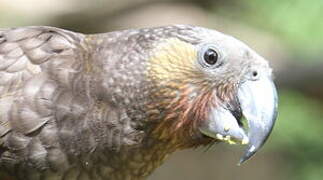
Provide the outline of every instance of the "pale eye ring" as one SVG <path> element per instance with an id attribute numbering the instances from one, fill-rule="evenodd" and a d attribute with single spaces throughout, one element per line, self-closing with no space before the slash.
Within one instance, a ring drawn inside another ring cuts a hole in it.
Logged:
<path id="1" fill-rule="evenodd" d="M 219 50 L 215 45 L 211 44 L 203 44 L 200 46 L 199 55 L 199 64 L 204 68 L 216 68 L 223 64 L 222 60 L 223 56 Z"/>

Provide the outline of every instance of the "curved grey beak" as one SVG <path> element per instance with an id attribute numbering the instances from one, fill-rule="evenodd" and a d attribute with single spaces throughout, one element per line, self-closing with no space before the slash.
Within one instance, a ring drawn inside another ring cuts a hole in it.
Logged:
<path id="1" fill-rule="evenodd" d="M 278 101 L 276 89 L 270 77 L 263 76 L 256 80 L 249 80 L 241 84 L 238 90 L 238 94 L 233 103 L 214 108 L 209 115 L 208 119 L 201 125 L 200 130 L 202 133 L 210 137 L 233 144 L 237 143 L 244 144 L 248 144 L 247 148 L 239 163 L 240 164 L 252 157 L 262 146 L 266 141 L 272 130 L 277 116 L 277 107 Z M 241 122 L 241 117 L 244 116 L 247 121 L 247 126 Z"/>
<path id="2" fill-rule="evenodd" d="M 275 86 L 272 81 L 269 77 L 262 77 L 258 80 L 254 81 L 250 80 L 243 83 L 240 87 L 238 91 L 238 97 L 242 111 L 243 115 L 247 119 L 249 129 L 248 133 L 249 143 L 247 148 L 244 154 L 241 158 L 239 164 L 243 163 L 254 155 L 262 146 L 265 143 L 271 132 L 275 123 L 277 116 L 278 99 L 276 90 Z"/>

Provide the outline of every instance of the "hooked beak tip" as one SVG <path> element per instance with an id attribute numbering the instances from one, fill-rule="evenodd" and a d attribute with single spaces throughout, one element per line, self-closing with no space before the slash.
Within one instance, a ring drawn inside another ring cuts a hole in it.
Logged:
<path id="1" fill-rule="evenodd" d="M 251 148 L 250 146 L 246 152 L 245 152 L 244 156 L 240 158 L 238 165 L 240 166 L 241 165 L 253 156 L 257 151 L 256 152 L 256 148 L 255 146 L 251 146 Z"/>

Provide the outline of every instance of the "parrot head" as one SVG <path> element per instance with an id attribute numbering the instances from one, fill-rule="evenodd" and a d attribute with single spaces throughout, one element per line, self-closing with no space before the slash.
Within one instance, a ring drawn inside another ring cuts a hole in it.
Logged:
<path id="1" fill-rule="evenodd" d="M 199 144 L 204 142 L 200 138 L 207 137 L 217 141 L 223 141 L 232 144 L 237 143 L 247 145 L 247 149 L 239 162 L 241 163 L 248 159 L 264 144 L 271 132 L 277 116 L 277 94 L 272 78 L 272 71 L 267 61 L 239 40 L 216 31 L 197 27 L 186 27 L 177 29 L 175 35 L 163 38 L 155 45 L 148 60 L 147 75 L 153 85 L 151 96 L 155 100 L 150 108 L 158 109 L 161 114 L 166 114 L 162 121 L 156 129 L 161 136 L 169 137 L 173 135 L 178 137 L 171 137 L 186 143 L 184 137 L 190 141 Z"/>
<path id="2" fill-rule="evenodd" d="M 119 88 L 120 99 L 131 99 L 137 111 L 144 112 L 146 117 L 141 116 L 137 119 L 147 119 L 147 123 L 140 123 L 149 126 L 150 134 L 161 141 L 167 142 L 177 149 L 181 149 L 211 144 L 215 142 L 226 142 L 232 144 L 242 144 L 247 146 L 245 152 L 240 161 L 241 163 L 248 159 L 260 149 L 272 131 L 277 115 L 277 93 L 273 82 L 272 71 L 267 61 L 242 42 L 232 37 L 211 29 L 186 25 L 175 25 L 162 27 L 141 29 L 137 31 L 125 32 L 117 35 L 127 43 L 127 49 L 119 63 L 119 69 L 126 69 L 121 76 L 126 78 L 135 77 L 131 81 L 127 80 L 127 85 Z M 120 78 L 116 83 L 123 84 Z M 127 98 L 124 94 L 132 95 Z M 135 116 L 141 113 L 134 113 Z"/>

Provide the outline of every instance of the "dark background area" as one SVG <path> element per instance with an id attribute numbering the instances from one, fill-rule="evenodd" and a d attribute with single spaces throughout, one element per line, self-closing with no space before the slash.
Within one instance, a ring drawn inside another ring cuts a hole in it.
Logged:
<path id="1" fill-rule="evenodd" d="M 241 167 L 236 165 L 242 152 L 242 147 L 223 144 L 215 146 L 209 149 L 203 148 L 178 152 L 172 155 L 165 164 L 155 171 L 149 179 L 153 180 L 176 179 L 194 180 L 198 179 L 243 180 L 284 180 L 288 179 L 299 180 L 320 180 L 323 176 L 323 60 L 323 0 L 186 0 L 56 0 L 0 0 L 0 28 L 21 26 L 40 25 L 49 25 L 85 33 L 104 32 L 123 29 L 155 26 L 173 24 L 193 24 L 215 29 L 234 36 L 245 42 L 268 60 L 274 68 L 280 98 L 278 119 L 272 135 L 262 150 L 253 158 Z"/>

